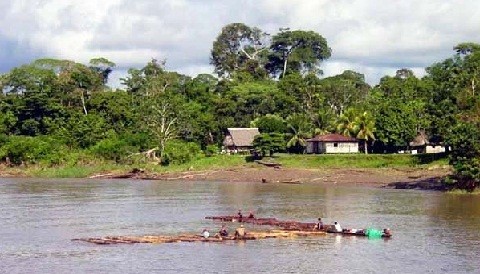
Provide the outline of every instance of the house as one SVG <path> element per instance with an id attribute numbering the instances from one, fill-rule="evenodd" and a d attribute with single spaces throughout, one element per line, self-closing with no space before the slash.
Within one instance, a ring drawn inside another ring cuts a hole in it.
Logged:
<path id="1" fill-rule="evenodd" d="M 311 154 L 332 153 L 359 153 L 359 147 L 358 140 L 354 138 L 345 136 L 338 134 L 327 134 L 325 135 L 319 135 L 313 138 L 306 140 L 307 144 L 306 152 Z"/>
<path id="2" fill-rule="evenodd" d="M 409 144 L 412 154 L 423 153 L 442 153 L 446 151 L 445 146 L 438 144 L 434 144 L 429 142 L 429 139 L 427 135 L 422 130 Z"/>
<path id="3" fill-rule="evenodd" d="M 228 128 L 227 133 L 223 142 L 224 148 L 225 148 L 225 152 L 229 153 L 248 152 L 253 148 L 253 141 L 255 136 L 260 134 L 258 128 Z"/>

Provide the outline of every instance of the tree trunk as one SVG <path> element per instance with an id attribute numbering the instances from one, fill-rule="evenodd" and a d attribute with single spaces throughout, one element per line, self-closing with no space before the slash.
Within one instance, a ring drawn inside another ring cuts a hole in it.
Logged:
<path id="1" fill-rule="evenodd" d="M 364 141 L 364 153 L 367 154 L 368 154 L 368 146 L 366 138 Z"/>
<path id="2" fill-rule="evenodd" d="M 287 63 L 287 56 L 285 56 L 284 64 L 282 78 L 284 78 L 286 73 Z"/>
<path id="3" fill-rule="evenodd" d="M 85 104 L 85 100 L 83 90 L 80 90 L 81 95 L 81 99 L 82 105 L 85 115 L 89 115 L 88 114 Z"/>

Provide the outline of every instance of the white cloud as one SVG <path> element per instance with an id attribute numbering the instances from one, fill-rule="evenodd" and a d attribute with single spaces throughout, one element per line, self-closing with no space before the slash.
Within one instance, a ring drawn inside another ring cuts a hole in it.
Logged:
<path id="1" fill-rule="evenodd" d="M 191 75 L 199 73 L 211 73 L 213 68 L 208 65 L 211 45 L 223 26 L 232 22 L 243 22 L 250 26 L 256 26 L 273 34 L 281 27 L 316 31 L 325 37 L 333 51 L 332 57 L 324 66 L 325 75 L 337 74 L 346 69 L 353 69 L 364 74 L 371 84 L 375 84 L 379 78 L 406 66 L 421 74 L 424 67 L 450 56 L 454 45 L 467 41 L 480 42 L 480 2 L 472 0 L 456 1 L 452 0 L 394 1 L 354 0 L 321 1 L 313 0 L 294 1 L 278 0 L 246 0 L 240 1 L 202 0 L 99 0 L 11 0 L 0 3 L 0 8 L 3 12 L 0 22 L 0 58 L 12 58 L 0 66 L 0 71 L 8 70 L 11 66 L 40 55 L 86 62 L 92 58 L 102 56 L 116 62 L 123 71 L 130 66 L 141 67 L 152 58 L 167 59 L 167 68 Z M 5 52 L 17 54 L 8 56 Z"/>

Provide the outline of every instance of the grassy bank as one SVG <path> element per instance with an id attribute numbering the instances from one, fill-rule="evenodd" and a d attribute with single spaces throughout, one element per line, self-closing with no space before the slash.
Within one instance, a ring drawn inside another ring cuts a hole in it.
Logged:
<path id="1" fill-rule="evenodd" d="M 234 168 L 244 166 L 257 166 L 257 163 L 247 163 L 245 159 L 245 155 L 219 155 L 212 157 L 204 157 L 196 159 L 187 163 L 178 165 L 162 166 L 153 163 L 147 164 L 133 164 L 131 165 L 119 164 L 97 161 L 93 163 L 71 166 L 58 166 L 50 167 L 38 165 L 32 165 L 25 167 L 17 167 L 13 168 L 1 167 L 0 172 L 5 176 L 20 176 L 54 178 L 84 178 L 95 174 L 104 173 L 110 173 L 119 174 L 127 172 L 135 168 L 141 168 L 148 172 L 163 173 L 190 171 L 198 171 L 218 169 Z M 265 161 L 274 161 L 280 163 L 285 167 L 290 168 L 322 169 L 323 168 L 410 168 L 414 167 L 421 168 L 427 168 L 440 167 L 448 165 L 448 158 L 444 155 L 421 155 L 393 154 L 386 155 L 380 154 L 375 154 L 365 155 L 361 154 L 343 155 L 306 155 L 278 154 L 271 158 L 266 158 Z"/>
<path id="2" fill-rule="evenodd" d="M 370 154 L 366 155 L 362 154 L 325 155 L 296 155 L 280 154 L 272 160 L 277 161 L 286 167 L 302 168 L 397 168 L 426 167 L 424 168 L 443 166 L 448 165 L 448 157 L 443 154 L 421 154 L 417 155 L 405 154 Z"/>
<path id="3" fill-rule="evenodd" d="M 139 168 L 148 172 L 157 173 L 179 172 L 186 171 L 196 171 L 237 167 L 246 164 L 245 156 L 237 155 L 218 155 L 213 157 L 204 157 L 196 159 L 184 164 L 164 166 L 154 163 L 122 164 L 118 164 L 99 161 L 85 165 L 67 166 L 58 166 L 50 167 L 38 165 L 31 165 L 27 167 L 2 168 L 2 173 L 7 175 L 20 176 L 50 178 L 85 178 L 95 174 L 106 173 L 120 174 L 128 172 L 135 168 Z"/>

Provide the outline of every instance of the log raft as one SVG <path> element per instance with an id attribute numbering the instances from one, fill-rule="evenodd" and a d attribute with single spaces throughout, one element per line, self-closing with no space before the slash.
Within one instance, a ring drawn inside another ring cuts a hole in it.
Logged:
<path id="1" fill-rule="evenodd" d="M 228 215 L 224 216 L 208 216 L 204 219 L 208 219 L 225 222 L 234 222 L 247 223 L 257 225 L 261 225 L 278 227 L 283 230 L 292 231 L 316 231 L 316 223 L 310 222 L 286 221 L 282 221 L 275 218 L 256 218 L 243 217 L 241 218 L 237 215 Z M 324 225 L 323 232 L 331 228 L 331 225 Z"/>
<path id="2" fill-rule="evenodd" d="M 327 234 L 323 231 L 297 231 L 275 230 L 271 230 L 269 231 L 256 231 L 248 232 L 246 236 L 239 238 L 233 236 L 221 237 L 217 236 L 206 238 L 199 235 L 189 234 L 174 236 L 162 236 L 160 235 L 156 236 L 152 235 L 142 236 L 110 236 L 99 238 L 88 238 L 72 239 L 72 241 L 81 241 L 100 245 L 119 244 L 132 244 L 143 243 L 158 244 L 169 243 L 192 242 L 204 242 L 221 243 L 229 241 L 236 241 L 257 240 L 271 238 L 288 238 L 303 237 L 322 236 Z"/>

